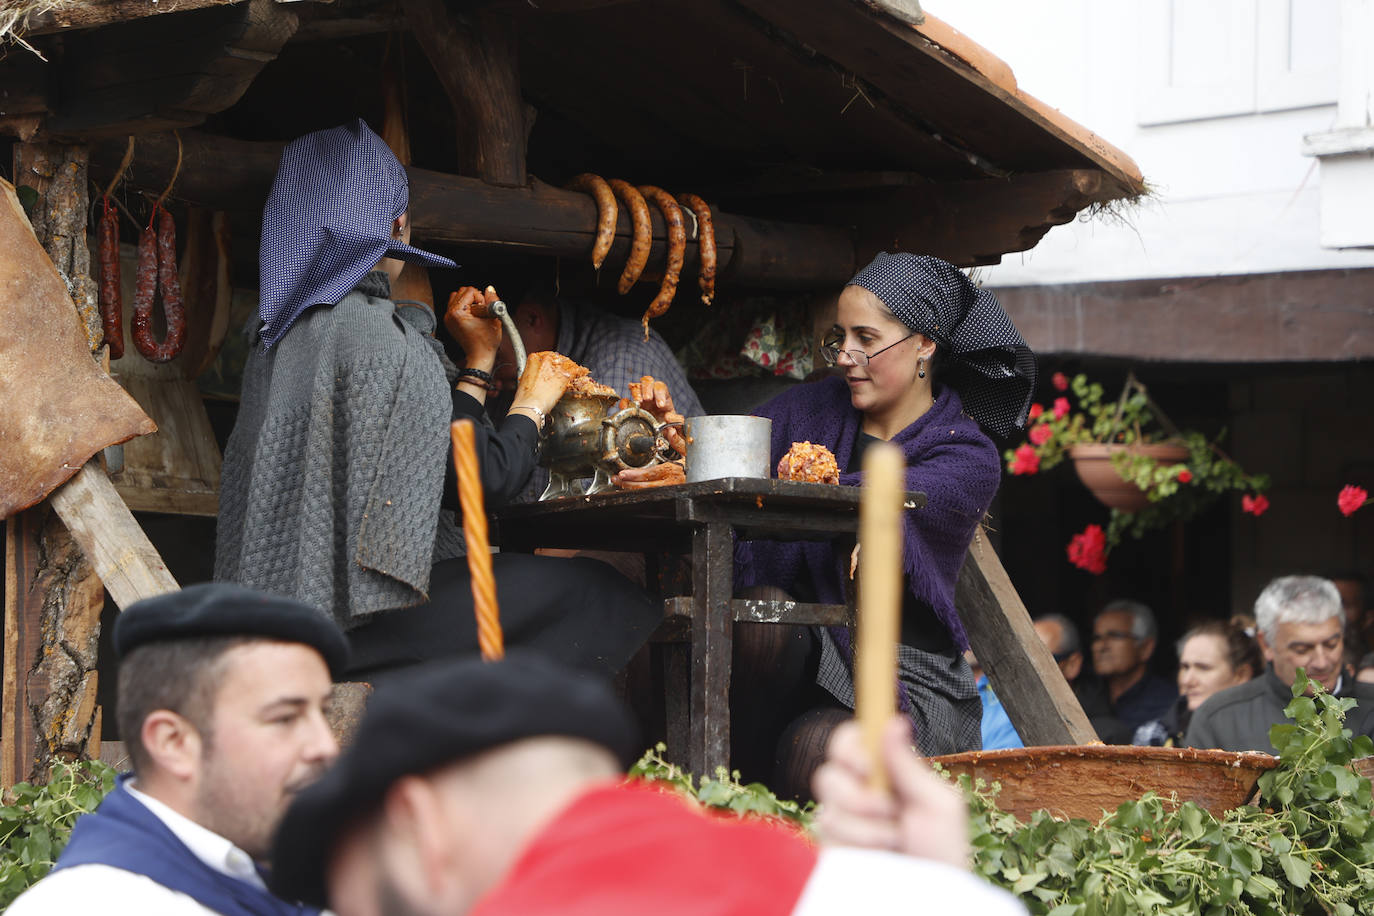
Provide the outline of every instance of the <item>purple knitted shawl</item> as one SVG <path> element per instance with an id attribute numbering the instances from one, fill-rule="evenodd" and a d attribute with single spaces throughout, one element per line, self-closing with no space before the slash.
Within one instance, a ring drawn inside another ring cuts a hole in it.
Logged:
<path id="1" fill-rule="evenodd" d="M 914 596 L 930 604 L 960 650 L 968 648 L 967 635 L 955 609 L 954 594 L 958 574 L 976 528 L 989 507 L 999 483 L 1001 467 L 996 447 L 975 421 L 963 413 L 959 395 L 949 386 L 938 386 L 932 409 L 892 438 L 906 456 L 906 489 L 926 493 L 927 506 L 904 512 L 903 567 Z M 848 465 L 863 417 L 852 405 L 845 380 L 834 377 L 798 386 L 761 406 L 754 414 L 772 419 L 771 451 L 774 466 L 794 442 L 806 440 L 829 447 L 842 470 Z M 779 541 L 741 541 L 736 549 L 737 585 L 774 585 L 787 590 L 804 570 L 809 570 L 819 602 L 843 603 L 848 557 L 837 557 L 830 542 Z M 840 485 L 859 486 L 863 474 L 857 472 L 840 474 Z"/>

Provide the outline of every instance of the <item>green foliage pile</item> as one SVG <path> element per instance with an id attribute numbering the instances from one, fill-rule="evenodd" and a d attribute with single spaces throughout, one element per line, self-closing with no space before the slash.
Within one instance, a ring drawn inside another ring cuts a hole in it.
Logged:
<path id="1" fill-rule="evenodd" d="M 1132 916 L 1136 914 L 1257 914 L 1261 916 L 1374 914 L 1374 802 L 1369 781 L 1349 769 L 1350 760 L 1374 753 L 1374 743 L 1343 728 L 1344 712 L 1356 702 L 1327 695 L 1305 696 L 1309 681 L 1300 673 L 1287 714 L 1294 722 L 1274 726 L 1270 737 L 1281 756 L 1280 766 L 1260 777 L 1260 805 L 1235 808 L 1219 819 L 1189 801 L 1174 808 L 1152 793 L 1122 805 L 1095 825 L 1083 820 L 1057 821 L 1038 811 L 1027 824 L 997 809 L 992 792 L 963 783 L 970 792 L 975 870 L 1021 897 L 1035 916 Z"/>
<path id="2" fill-rule="evenodd" d="M 98 761 L 83 761 L 75 764 L 59 761 L 53 765 L 47 784 L 38 786 L 25 782 L 17 783 L 6 796 L 0 810 L 0 912 L 29 886 L 47 874 L 67 841 L 77 818 L 95 809 L 114 784 L 115 770 Z"/>
<path id="3" fill-rule="evenodd" d="M 731 773 L 719 766 L 714 777 L 703 776 L 697 785 L 691 775 L 662 757 L 667 747 L 661 742 L 647 752 L 631 767 L 629 774 L 631 778 L 659 784 L 703 805 L 740 815 L 752 815 L 785 820 L 810 831 L 814 815 L 815 803 L 800 804 L 794 801 L 780 799 L 762 783 L 741 784 L 738 771 Z"/>

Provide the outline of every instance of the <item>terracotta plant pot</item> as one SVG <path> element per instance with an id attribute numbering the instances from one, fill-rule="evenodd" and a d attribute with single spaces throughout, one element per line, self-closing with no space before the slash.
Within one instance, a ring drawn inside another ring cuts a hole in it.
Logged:
<path id="1" fill-rule="evenodd" d="M 1106 745 L 1063 745 L 962 753 L 929 758 L 955 775 L 966 773 L 972 778 L 1002 784 L 996 802 L 1000 809 L 1027 821 L 1036 810 L 1045 809 L 1058 819 L 1081 818 L 1094 822 L 1124 802 L 1139 799 L 1146 791 L 1153 791 L 1167 802 L 1175 791 L 1180 801 L 1192 801 L 1217 816 L 1246 802 L 1254 792 L 1259 775 L 1278 765 L 1278 758 L 1264 753 Z"/>
<path id="2" fill-rule="evenodd" d="M 1185 446 L 1165 443 L 1126 446 L 1113 444 L 1090 443 L 1071 446 L 1068 451 L 1080 480 L 1100 502 L 1111 508 L 1130 513 L 1140 510 L 1149 504 L 1145 492 L 1133 483 L 1122 478 L 1111 461 L 1111 455 L 1123 451 L 1148 455 L 1165 465 L 1185 462 L 1190 454 Z"/>

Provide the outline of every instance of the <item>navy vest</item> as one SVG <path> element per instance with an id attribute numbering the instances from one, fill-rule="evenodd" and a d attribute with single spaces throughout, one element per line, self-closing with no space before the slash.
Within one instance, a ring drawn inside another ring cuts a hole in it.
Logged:
<path id="1" fill-rule="evenodd" d="M 155 814 L 127 791 L 125 784 L 130 777 L 125 774 L 96 811 L 80 818 L 52 871 L 90 864 L 105 865 L 146 876 L 161 885 L 189 896 L 206 907 L 224 916 L 311 916 L 320 912 L 312 908 L 283 901 L 261 888 L 212 869 L 193 854 Z"/>

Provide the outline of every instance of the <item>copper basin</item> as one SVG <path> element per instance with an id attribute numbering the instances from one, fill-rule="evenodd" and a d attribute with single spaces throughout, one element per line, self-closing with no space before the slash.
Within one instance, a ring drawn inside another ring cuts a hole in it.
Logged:
<path id="1" fill-rule="evenodd" d="M 1136 800 L 1150 790 L 1168 802 L 1174 792 L 1180 801 L 1192 801 L 1217 816 L 1250 800 L 1260 774 L 1278 765 L 1278 758 L 1264 753 L 1109 745 L 1063 745 L 962 753 L 928 758 L 955 775 L 966 773 L 975 780 L 1002 784 L 996 802 L 999 808 L 1027 821 L 1035 811 L 1045 809 L 1058 818 L 1082 818 L 1094 822 L 1126 801 Z"/>

